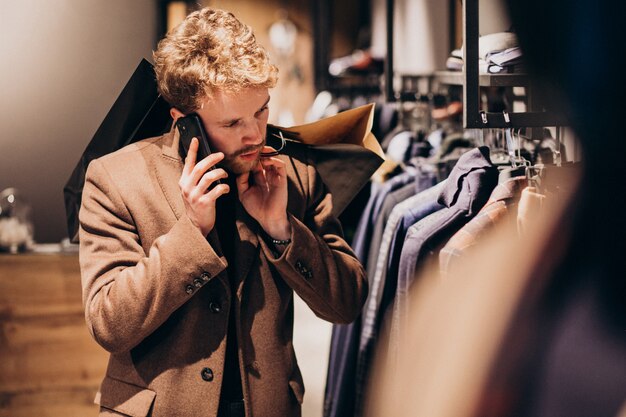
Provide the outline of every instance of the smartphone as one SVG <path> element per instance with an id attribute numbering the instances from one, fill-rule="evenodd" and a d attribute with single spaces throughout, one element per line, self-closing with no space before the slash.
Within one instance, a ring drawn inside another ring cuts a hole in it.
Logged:
<path id="1" fill-rule="evenodd" d="M 211 153 L 206 132 L 200 118 L 197 114 L 193 113 L 177 119 L 176 125 L 180 135 L 180 147 L 181 155 L 184 159 L 188 152 L 192 138 L 196 137 L 198 139 L 199 143 L 198 151 L 196 159 L 196 163 L 206 157 Z"/>
<path id="2" fill-rule="evenodd" d="M 197 163 L 212 153 L 209 146 L 208 138 L 201 119 L 197 114 L 192 113 L 177 120 L 176 125 L 180 135 L 180 153 L 184 160 L 189 150 L 192 138 L 196 137 L 199 141 L 199 145 L 197 153 L 196 162 Z M 222 184 L 219 179 L 212 184 Z M 215 167 L 209 168 L 214 169 Z"/>

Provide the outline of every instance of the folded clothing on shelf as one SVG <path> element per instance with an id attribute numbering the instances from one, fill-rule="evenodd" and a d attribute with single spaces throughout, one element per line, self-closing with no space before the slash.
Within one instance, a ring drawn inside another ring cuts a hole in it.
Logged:
<path id="1" fill-rule="evenodd" d="M 494 74 L 501 73 L 517 73 L 525 71 L 522 63 L 523 53 L 518 45 L 517 36 L 511 32 L 498 32 L 493 34 L 484 35 L 479 38 L 479 72 L 485 74 L 490 73 Z M 446 68 L 455 71 L 461 71 L 463 68 L 463 49 L 459 48 L 452 51 L 446 62 Z"/>

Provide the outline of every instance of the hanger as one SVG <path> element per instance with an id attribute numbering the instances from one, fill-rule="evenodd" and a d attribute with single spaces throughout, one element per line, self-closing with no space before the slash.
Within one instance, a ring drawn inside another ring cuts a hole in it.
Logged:
<path id="1" fill-rule="evenodd" d="M 507 146 L 506 135 L 506 128 L 498 129 L 489 128 L 487 132 L 491 143 L 489 143 L 491 159 L 493 164 L 504 169 L 503 167 L 509 167 L 510 163 L 510 156 L 508 152 L 509 147 Z M 485 113 L 481 112 L 482 123 L 485 124 L 487 119 Z"/>
<path id="2" fill-rule="evenodd" d="M 562 130 L 561 132 L 562 127 L 560 126 L 556 126 L 556 137 L 557 149 L 553 152 L 554 156 L 554 161 L 556 166 L 561 167 L 562 163 L 561 148 L 561 138 Z"/>

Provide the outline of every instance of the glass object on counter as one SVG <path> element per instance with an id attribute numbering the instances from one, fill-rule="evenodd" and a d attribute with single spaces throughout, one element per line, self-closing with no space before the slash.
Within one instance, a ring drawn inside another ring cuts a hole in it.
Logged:
<path id="1" fill-rule="evenodd" d="M 31 216 L 32 212 L 30 205 L 25 200 L 17 189 L 13 188 L 7 188 L 0 193 L 0 252 L 6 252 L 15 253 L 27 251 L 33 248 L 34 241 L 34 229 Z"/>

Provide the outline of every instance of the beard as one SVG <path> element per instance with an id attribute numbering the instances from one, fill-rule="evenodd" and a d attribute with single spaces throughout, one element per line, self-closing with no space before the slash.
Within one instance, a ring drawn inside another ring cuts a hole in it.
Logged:
<path id="1" fill-rule="evenodd" d="M 239 175 L 250 171 L 258 165 L 261 151 L 265 145 L 265 139 L 262 144 L 254 146 L 249 146 L 231 154 L 226 155 L 219 165 L 232 174 Z M 243 160 L 240 156 L 254 151 L 258 151 L 257 157 L 253 160 Z"/>

